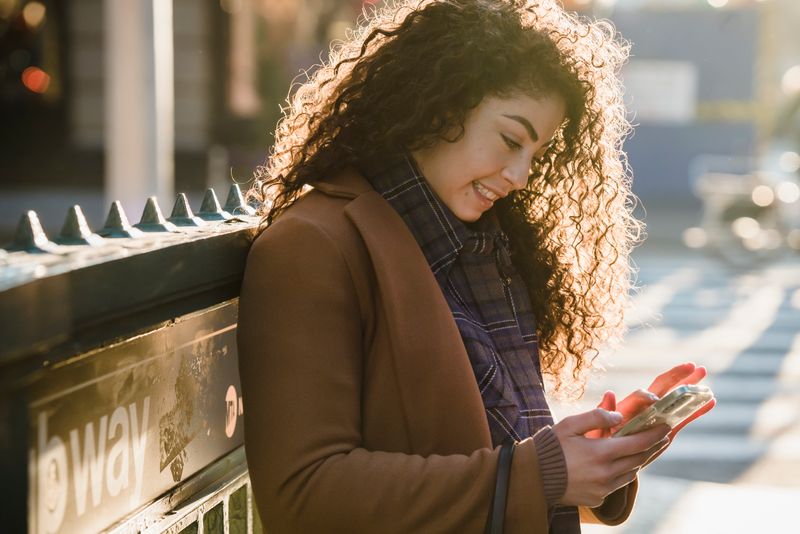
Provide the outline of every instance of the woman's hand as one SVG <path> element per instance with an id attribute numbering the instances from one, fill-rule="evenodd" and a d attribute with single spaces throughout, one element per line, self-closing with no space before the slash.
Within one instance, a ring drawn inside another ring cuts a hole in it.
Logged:
<path id="1" fill-rule="evenodd" d="M 633 481 L 640 468 L 667 446 L 669 429 L 666 425 L 660 425 L 633 435 L 610 439 L 593 439 L 586 436 L 589 432 L 595 431 L 606 432 L 622 422 L 621 414 L 598 408 L 594 410 L 565 418 L 554 426 L 553 430 L 559 440 L 565 457 L 568 477 L 566 492 L 559 503 L 566 505 L 600 506 L 607 495 Z"/>
<path id="2" fill-rule="evenodd" d="M 617 402 L 614 391 L 606 391 L 598 407 L 610 411 L 619 411 L 623 417 L 622 422 L 610 429 L 602 430 L 594 430 L 587 433 L 587 437 L 597 438 L 604 437 L 609 437 L 631 419 L 675 388 L 684 385 L 695 384 L 702 380 L 707 374 L 706 367 L 698 366 L 691 362 L 685 362 L 657 376 L 647 388 L 634 391 L 621 401 Z M 673 429 L 670 434 L 670 438 L 674 437 L 684 426 L 711 410 L 715 404 L 714 399 Z"/>
<path id="3" fill-rule="evenodd" d="M 596 429 L 587 433 L 587 437 L 596 438 L 609 437 L 631 419 L 675 388 L 684 385 L 696 384 L 707 376 L 707 369 L 702 366 L 697 366 L 691 362 L 685 362 L 657 376 L 647 389 L 641 389 L 633 392 L 620 402 L 616 402 L 616 397 L 614 391 L 606 391 L 598 407 L 610 411 L 619 411 L 622 415 L 622 422 L 610 429 Z M 671 441 L 682 428 L 714 408 L 717 400 L 713 399 L 672 429 L 668 436 Z M 655 455 L 648 463 L 654 460 L 659 455 Z"/>
<path id="4" fill-rule="evenodd" d="M 658 375 L 648 387 L 633 392 L 617 403 L 614 391 L 606 391 L 597 409 L 563 419 L 553 429 L 561 444 L 567 464 L 568 484 L 560 504 L 573 505 L 598 506 L 608 494 L 634 480 L 639 469 L 655 460 L 668 446 L 676 434 L 690 422 L 710 411 L 716 403 L 712 400 L 674 428 L 662 425 L 631 435 L 610 439 L 597 439 L 609 437 L 627 422 L 673 389 L 682 385 L 696 384 L 708 374 L 706 368 L 687 362 Z"/>
<path id="5" fill-rule="evenodd" d="M 690 361 L 677 366 L 656 377 L 647 390 L 660 398 L 679 386 L 696 384 L 707 376 L 707 369 L 703 366 L 697 366 Z M 713 399 L 672 429 L 669 435 L 670 440 L 674 439 L 675 435 L 688 424 L 711 410 L 716 404 L 717 400 Z M 619 411 L 633 412 L 631 418 L 647 406 L 637 407 L 635 401 L 631 400 L 630 405 L 626 405 L 626 401 L 631 395 L 624 400 L 616 407 Z"/>

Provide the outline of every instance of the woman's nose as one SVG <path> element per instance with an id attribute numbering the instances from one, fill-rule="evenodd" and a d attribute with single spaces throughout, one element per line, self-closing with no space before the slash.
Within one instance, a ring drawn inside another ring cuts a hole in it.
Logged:
<path id="1" fill-rule="evenodd" d="M 512 189 L 515 190 L 523 189 L 527 185 L 530 165 L 526 165 L 519 162 L 514 162 L 505 166 L 503 170 L 502 177 L 510 184 Z"/>

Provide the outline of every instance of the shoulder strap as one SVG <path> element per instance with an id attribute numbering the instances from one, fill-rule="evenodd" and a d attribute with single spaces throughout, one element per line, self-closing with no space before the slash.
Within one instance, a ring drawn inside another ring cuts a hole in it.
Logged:
<path id="1" fill-rule="evenodd" d="M 510 481 L 512 461 L 516 443 L 514 439 L 509 436 L 503 443 L 499 455 L 497 473 L 494 493 L 486 526 L 485 534 L 502 534 L 504 527 L 505 512 L 507 501 L 508 490 Z"/>

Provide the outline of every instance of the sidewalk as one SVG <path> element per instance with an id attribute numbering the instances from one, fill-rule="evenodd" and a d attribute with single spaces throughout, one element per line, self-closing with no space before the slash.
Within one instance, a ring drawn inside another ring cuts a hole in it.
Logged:
<path id="1" fill-rule="evenodd" d="M 632 516 L 620 527 L 585 526 L 585 534 L 688 534 L 789 533 L 800 532 L 794 509 L 800 505 L 800 257 L 793 254 L 749 272 L 734 271 L 700 251 L 690 251 L 669 235 L 679 235 L 681 228 L 696 224 L 688 215 L 663 218 L 669 214 L 660 214 L 649 221 L 655 238 L 635 252 L 642 289 L 634 298 L 636 305 L 627 322 L 631 329 L 622 348 L 605 361 L 610 370 L 592 381 L 581 404 L 561 407 L 562 416 L 592 408 L 607 388 L 621 394 L 646 385 L 659 371 L 686 360 L 695 360 L 709 368 L 708 382 L 720 403 L 707 417 L 684 430 L 667 452 L 642 473 L 640 491 Z"/>
<path id="2" fill-rule="evenodd" d="M 707 482 L 695 482 L 668 477 L 649 475 L 645 472 L 641 476 L 640 492 L 633 513 L 627 522 L 617 527 L 593 525 L 584 525 L 582 531 L 586 534 L 697 534 L 781 533 L 797 532 L 796 508 L 800 505 L 800 489 L 767 486 L 718 484 Z"/>

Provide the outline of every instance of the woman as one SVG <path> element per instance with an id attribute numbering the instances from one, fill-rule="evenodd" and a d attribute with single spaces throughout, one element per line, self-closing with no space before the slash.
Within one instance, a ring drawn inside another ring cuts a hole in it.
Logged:
<path id="1" fill-rule="evenodd" d="M 263 216 L 267 227 L 251 248 L 240 300 L 239 357 L 245 404 L 246 449 L 256 503 L 268 530 L 276 532 L 480 532 L 484 528 L 495 485 L 500 445 L 510 437 L 516 442 L 506 508 L 506 532 L 579 532 L 579 520 L 617 524 L 629 515 L 636 490 L 636 471 L 667 447 L 669 428 L 658 427 L 630 436 L 608 439 L 613 429 L 677 385 L 701 380 L 706 370 L 687 363 L 662 374 L 648 388 L 617 402 L 609 391 L 598 409 L 553 423 L 544 394 L 543 376 L 559 391 L 580 391 L 598 346 L 619 336 L 628 288 L 628 254 L 636 226 L 630 214 L 629 181 L 620 144 L 628 129 L 615 72 L 627 54 L 607 25 L 576 20 L 548 1 L 447 0 L 404 2 L 376 12 L 294 93 L 276 132 L 276 143 L 254 195 L 272 201 Z"/>

